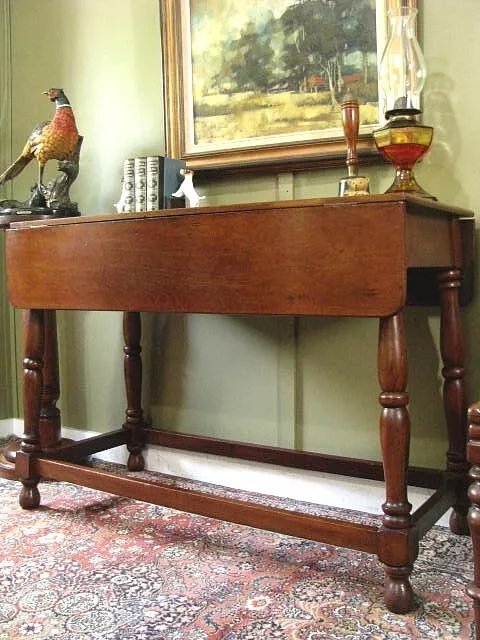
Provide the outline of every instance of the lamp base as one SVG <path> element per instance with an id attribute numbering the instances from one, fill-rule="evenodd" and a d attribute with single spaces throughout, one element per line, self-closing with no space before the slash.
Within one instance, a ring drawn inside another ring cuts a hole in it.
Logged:
<path id="1" fill-rule="evenodd" d="M 436 198 L 424 190 L 417 182 L 413 174 L 413 169 L 417 161 L 427 152 L 430 147 L 433 136 L 433 128 L 417 123 L 414 117 L 399 117 L 390 120 L 386 126 L 372 133 L 378 150 L 385 158 L 391 162 L 395 169 L 395 179 L 386 192 L 410 192 L 423 197 L 435 200 Z"/>
<path id="2" fill-rule="evenodd" d="M 397 167 L 395 170 L 395 176 L 394 180 L 390 186 L 384 193 L 393 193 L 401 191 L 412 193 L 416 195 L 436 201 L 436 197 L 430 194 L 419 185 L 414 176 L 412 169 L 404 167 Z"/>

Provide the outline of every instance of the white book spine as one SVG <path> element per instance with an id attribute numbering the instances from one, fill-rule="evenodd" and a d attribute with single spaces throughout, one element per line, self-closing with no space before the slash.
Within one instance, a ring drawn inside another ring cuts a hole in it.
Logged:
<path id="1" fill-rule="evenodd" d="M 135 211 L 140 212 L 147 210 L 146 209 L 146 157 L 137 157 L 134 159 L 135 193 Z"/>
<path id="2" fill-rule="evenodd" d="M 146 194 L 146 207 L 147 211 L 159 210 L 159 209 L 163 208 L 163 203 L 160 203 L 160 160 L 159 156 L 149 156 L 146 160 L 146 183 L 147 187 Z"/>
<path id="3" fill-rule="evenodd" d="M 123 181 L 122 194 L 124 198 L 123 212 L 127 213 L 133 213 L 135 210 L 135 186 L 134 163 L 133 157 L 128 159 L 124 160 L 123 173 Z"/>

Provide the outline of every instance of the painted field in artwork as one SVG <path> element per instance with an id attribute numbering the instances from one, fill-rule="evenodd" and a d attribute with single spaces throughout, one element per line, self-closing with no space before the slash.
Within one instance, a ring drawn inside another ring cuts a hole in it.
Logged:
<path id="1" fill-rule="evenodd" d="M 319 137 L 331 135 L 332 130 L 341 128 L 341 99 L 348 93 L 359 100 L 361 124 L 378 124 L 377 44 L 375 0 L 241 0 L 190 0 L 190 12 L 192 99 L 194 140 L 197 145 L 262 137 L 313 132 Z"/>
<path id="2" fill-rule="evenodd" d="M 232 96 L 218 95 L 208 96 L 195 103 L 195 131 L 197 143 L 213 142 L 217 140 L 234 140 L 262 136 L 324 131 L 341 128 L 341 112 L 339 102 L 333 107 L 323 99 L 321 94 L 306 95 L 299 92 L 273 95 L 239 92 Z M 362 124 L 378 124 L 378 107 L 376 102 L 361 105 Z"/>

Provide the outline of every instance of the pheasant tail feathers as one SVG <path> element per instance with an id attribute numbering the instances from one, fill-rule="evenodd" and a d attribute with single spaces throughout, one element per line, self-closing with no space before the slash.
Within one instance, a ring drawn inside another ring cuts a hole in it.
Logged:
<path id="1" fill-rule="evenodd" d="M 15 162 L 0 175 L 0 187 L 6 182 L 14 178 L 21 173 L 27 164 L 31 161 L 32 157 L 25 156 L 21 155 Z"/>

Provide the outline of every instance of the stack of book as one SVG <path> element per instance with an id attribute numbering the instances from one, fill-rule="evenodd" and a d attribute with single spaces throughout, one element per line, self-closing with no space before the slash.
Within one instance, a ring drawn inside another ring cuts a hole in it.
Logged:
<path id="1" fill-rule="evenodd" d="M 183 179 L 180 170 L 185 168 L 185 161 L 170 158 L 162 156 L 148 156 L 142 157 L 129 158 L 124 161 L 122 197 L 123 201 L 123 212 L 127 213 L 158 210 L 168 208 L 185 206 L 185 198 L 172 198 L 172 194 L 177 191 Z"/>

